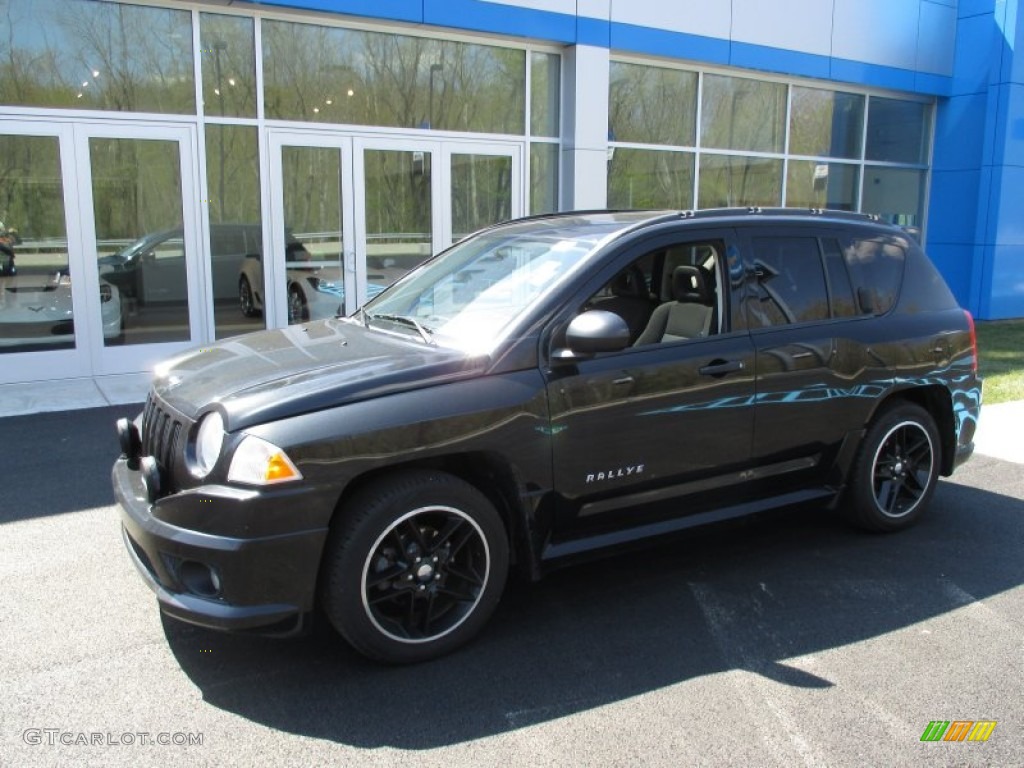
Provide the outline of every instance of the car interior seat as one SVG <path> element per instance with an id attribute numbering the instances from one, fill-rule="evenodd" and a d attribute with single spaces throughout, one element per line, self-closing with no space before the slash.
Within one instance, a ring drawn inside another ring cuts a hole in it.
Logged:
<path id="1" fill-rule="evenodd" d="M 706 336 L 710 331 L 714 314 L 714 294 L 701 267 L 680 265 L 673 270 L 671 284 L 673 300 L 662 304 L 655 309 L 646 327 L 636 341 L 636 346 Z"/>
<path id="2" fill-rule="evenodd" d="M 634 266 L 616 276 L 610 287 L 612 295 L 595 302 L 591 308 L 613 312 L 623 318 L 630 330 L 630 343 L 634 343 L 646 327 L 657 303 L 652 297 L 648 288 L 642 270 L 638 267 Z"/>

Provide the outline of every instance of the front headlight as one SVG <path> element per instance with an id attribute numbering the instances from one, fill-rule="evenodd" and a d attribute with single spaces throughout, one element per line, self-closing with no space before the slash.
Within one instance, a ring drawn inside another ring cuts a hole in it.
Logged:
<path id="1" fill-rule="evenodd" d="M 228 472 L 228 481 L 257 485 L 267 485 L 302 479 L 302 475 L 282 449 L 263 439 L 250 435 L 244 438 L 235 451 Z"/>
<path id="2" fill-rule="evenodd" d="M 194 451 L 193 473 L 201 478 L 206 476 L 213 468 L 220 454 L 224 437 L 224 423 L 220 413 L 213 411 L 203 417 L 196 433 Z"/>

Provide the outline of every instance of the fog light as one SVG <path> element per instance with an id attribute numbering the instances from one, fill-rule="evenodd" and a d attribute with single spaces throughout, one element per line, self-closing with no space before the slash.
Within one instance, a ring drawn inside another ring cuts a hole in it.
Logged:
<path id="1" fill-rule="evenodd" d="M 156 501 L 160 496 L 161 484 L 159 467 L 155 458 L 151 456 L 141 457 L 140 466 L 143 481 L 147 492 L 148 500 L 152 503 Z"/>
<path id="2" fill-rule="evenodd" d="M 180 563 L 178 570 L 178 577 L 183 586 L 190 592 L 198 596 L 210 598 L 219 596 L 221 589 L 220 577 L 212 567 L 196 561 L 187 560 Z"/>
<path id="3" fill-rule="evenodd" d="M 141 437 L 135 424 L 127 418 L 122 418 L 117 421 L 116 427 L 122 455 L 126 458 L 129 469 L 138 471 L 141 452 Z"/>

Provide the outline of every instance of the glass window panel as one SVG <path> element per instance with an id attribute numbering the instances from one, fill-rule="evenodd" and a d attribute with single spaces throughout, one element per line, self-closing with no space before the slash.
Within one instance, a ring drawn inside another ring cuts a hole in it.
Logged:
<path id="1" fill-rule="evenodd" d="M 704 78 L 702 98 L 701 143 L 706 147 L 764 152 L 782 152 L 784 147 L 786 100 L 786 88 L 784 84 L 718 75 L 707 74 Z"/>
<path id="2" fill-rule="evenodd" d="M 903 280 L 905 253 L 901 247 L 874 240 L 860 240 L 854 241 L 846 253 L 846 259 L 864 311 L 880 314 L 890 311 L 896 300 Z"/>
<path id="3" fill-rule="evenodd" d="M 39 350 L 66 349 L 74 347 L 72 301 L 59 148 L 59 140 L 55 137 L 0 135 L 0 178 L 3 182 L 0 198 L 0 353 Z M 110 294 L 104 305 L 105 316 L 118 314 L 116 304 L 107 305 L 114 297 Z"/>
<path id="4" fill-rule="evenodd" d="M 788 164 L 787 179 L 786 205 L 794 207 L 823 208 L 852 211 L 856 209 L 858 177 L 858 166 L 838 163 L 820 163 L 813 161 L 790 160 Z"/>
<path id="5" fill-rule="evenodd" d="M 531 214 L 539 214 L 558 211 L 559 176 L 559 148 L 558 144 L 538 143 L 532 143 L 530 147 L 530 204 L 529 209 Z"/>
<path id="6" fill-rule="evenodd" d="M 503 155 L 451 154 L 451 209 L 453 240 L 458 240 L 482 228 L 511 218 L 512 192 L 511 188 L 512 168 L 512 157 Z"/>
<path id="7" fill-rule="evenodd" d="M 852 317 L 858 314 L 850 278 L 838 240 L 827 238 L 821 241 L 828 281 L 831 308 L 833 317 Z"/>
<path id="8" fill-rule="evenodd" d="M 782 190 L 782 161 L 755 157 L 710 155 L 702 155 L 700 161 L 700 176 L 698 202 L 700 208 L 744 206 L 776 206 L 781 204 Z"/>
<path id="9" fill-rule="evenodd" d="M 758 237 L 753 240 L 754 257 L 758 288 L 757 299 L 746 301 L 748 319 L 752 327 L 780 325 L 827 319 L 829 315 L 828 295 L 817 238 L 808 237 Z"/>
<path id="10" fill-rule="evenodd" d="M 287 146 L 282 148 L 282 173 L 285 226 L 284 256 L 287 278 L 288 320 L 290 324 L 333 317 L 344 303 L 344 278 L 342 257 L 344 250 L 341 174 L 341 151 L 336 148 Z M 251 272 L 254 284 L 264 283 L 262 273 Z M 256 267 L 256 263 L 248 259 L 250 271 Z"/>
<path id="11" fill-rule="evenodd" d="M 256 97 L 254 23 L 251 18 L 204 13 L 200 15 L 201 53 L 204 110 L 207 116 L 256 117 Z"/>
<path id="12" fill-rule="evenodd" d="M 695 141 L 697 90 L 697 73 L 618 62 L 612 62 L 610 76 L 609 111 L 609 139 L 615 141 L 693 146 Z"/>
<path id="13" fill-rule="evenodd" d="M 366 228 L 367 246 L 367 279 L 369 285 L 389 285 L 431 255 L 432 247 L 431 190 L 432 156 L 430 152 L 378 150 L 366 150 L 364 156 Z"/>
<path id="14" fill-rule="evenodd" d="M 866 160 L 922 164 L 927 162 L 928 137 L 930 130 L 930 105 L 924 103 L 877 97 L 872 97 L 869 102 L 867 136 Z"/>
<path id="15" fill-rule="evenodd" d="M 104 317 L 104 344 L 140 344 L 190 339 L 186 255 L 181 224 L 183 219 L 182 186 L 179 147 L 177 141 L 93 138 L 89 140 L 92 179 L 93 205 L 101 290 L 105 281 L 118 290 L 124 329 L 123 339 L 109 334 Z"/>
<path id="16" fill-rule="evenodd" d="M 560 92 L 560 56 L 556 54 L 536 53 L 531 53 L 531 135 L 536 136 L 555 137 L 559 136 Z"/>
<path id="17" fill-rule="evenodd" d="M 0 58 L 0 103 L 32 106 L 190 114 L 195 114 L 195 97 L 191 18 L 190 11 L 82 0 L 7 0 L 3 3 L 6 51 Z"/>
<path id="18" fill-rule="evenodd" d="M 885 221 L 917 230 L 922 226 L 922 207 L 926 177 L 926 172 L 921 170 L 866 166 L 861 210 L 867 213 L 878 214 Z"/>
<path id="19" fill-rule="evenodd" d="M 206 128 L 206 169 L 209 200 L 210 240 L 208 252 L 211 259 L 211 267 L 216 339 L 265 327 L 260 311 L 264 290 L 263 284 L 242 286 L 243 269 L 248 259 L 260 260 L 262 253 L 259 162 L 256 127 L 208 124 Z"/>
<path id="20" fill-rule="evenodd" d="M 860 159 L 861 153 L 865 96 L 856 94 L 793 86 L 792 90 L 790 128 L 791 132 L 789 150 L 791 154 Z"/>
<path id="21" fill-rule="evenodd" d="M 608 206 L 613 209 L 689 209 L 693 207 L 694 155 L 690 153 L 631 149 L 616 147 L 611 150 L 608 167 Z"/>
<path id="22" fill-rule="evenodd" d="M 308 121 L 524 135 L 525 131 L 525 50 L 268 20 L 262 23 L 265 105 L 267 117 Z"/>

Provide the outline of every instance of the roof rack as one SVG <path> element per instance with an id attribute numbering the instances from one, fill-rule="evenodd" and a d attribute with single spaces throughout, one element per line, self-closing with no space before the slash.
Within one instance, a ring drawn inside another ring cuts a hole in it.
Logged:
<path id="1" fill-rule="evenodd" d="M 870 221 L 877 222 L 881 221 L 881 217 L 875 214 L 823 208 L 767 207 L 755 206 L 743 207 L 680 210 L 678 216 L 685 219 L 696 218 L 705 219 L 755 215 L 774 216 L 817 216 L 856 221 Z"/>

